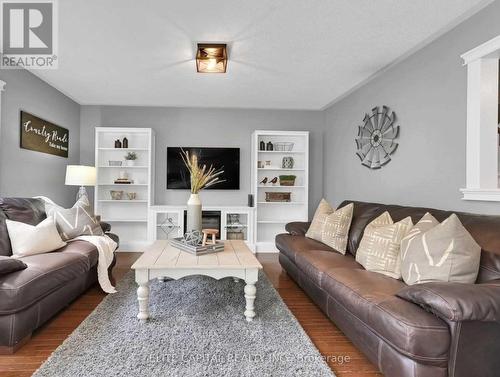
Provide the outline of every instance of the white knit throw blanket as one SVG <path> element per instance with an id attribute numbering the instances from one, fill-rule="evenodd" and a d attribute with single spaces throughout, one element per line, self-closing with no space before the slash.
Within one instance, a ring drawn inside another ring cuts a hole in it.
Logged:
<path id="1" fill-rule="evenodd" d="M 117 243 L 108 236 L 104 235 L 102 236 L 81 236 L 77 237 L 69 242 L 77 240 L 81 240 L 86 241 L 94 245 L 97 249 L 99 254 L 98 257 L 98 264 L 97 269 L 98 277 L 98 281 L 100 285 L 104 292 L 109 293 L 115 293 L 117 292 L 115 288 L 111 283 L 109 279 L 108 269 L 112 262 L 113 261 L 114 253 L 117 247 Z"/>

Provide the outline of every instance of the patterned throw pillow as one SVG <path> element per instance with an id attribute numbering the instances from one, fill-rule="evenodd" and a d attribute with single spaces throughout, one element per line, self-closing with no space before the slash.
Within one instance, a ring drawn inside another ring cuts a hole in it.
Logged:
<path id="1" fill-rule="evenodd" d="M 336 210 L 324 199 L 322 199 L 319 204 L 314 214 L 313 219 L 309 228 L 306 234 L 306 237 L 311 238 L 317 240 L 321 242 L 321 237 L 323 229 L 324 224 L 328 215 L 332 214 Z"/>
<path id="2" fill-rule="evenodd" d="M 353 202 L 337 210 L 333 209 L 329 203 L 324 199 L 322 199 L 314 215 L 311 225 L 306 234 L 306 237 L 314 239 L 323 243 L 331 247 L 342 254 L 345 254 L 348 240 L 348 235 L 353 213 Z"/>
<path id="3" fill-rule="evenodd" d="M 401 278 L 400 259 L 399 255 L 401 242 L 413 225 L 411 218 L 410 216 L 396 223 L 394 223 L 389 213 L 385 212 L 375 219 L 369 224 L 365 228 L 363 236 L 356 254 L 356 261 L 362 265 L 367 270 L 377 272 L 391 277 L 397 279 Z"/>
<path id="4" fill-rule="evenodd" d="M 74 205 L 72 208 L 66 209 L 55 204 L 47 203 L 45 204 L 47 216 L 52 216 L 56 224 L 58 230 L 61 235 L 62 239 L 66 241 L 83 235 L 104 235 L 98 220 L 95 218 L 88 199 L 86 196 L 82 196 Z"/>
<path id="5" fill-rule="evenodd" d="M 440 224 L 432 215 L 427 213 L 411 230 L 409 234 L 402 240 L 401 266 L 403 280 L 410 285 L 431 282 L 446 282 L 475 283 L 478 274 L 481 254 L 481 248 L 461 223 L 458 217 L 454 213 Z"/>

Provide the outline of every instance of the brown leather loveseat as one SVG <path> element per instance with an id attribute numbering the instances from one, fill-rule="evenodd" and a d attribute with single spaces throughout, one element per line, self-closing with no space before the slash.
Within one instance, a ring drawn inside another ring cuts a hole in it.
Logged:
<path id="1" fill-rule="evenodd" d="M 345 256 L 323 244 L 304 236 L 310 223 L 287 223 L 288 234 L 281 234 L 276 237 L 276 246 L 280 250 L 279 259 L 283 268 L 329 317 L 378 368 L 387 377 L 451 377 L 500 376 L 500 216 L 487 216 L 462 213 L 456 213 L 463 224 L 482 248 L 481 265 L 476 284 L 442 283 L 430 283 L 408 286 L 404 282 L 373 272 L 367 271 L 354 260 L 365 226 L 386 210 L 396 222 L 410 215 L 415 224 L 426 212 L 430 212 L 437 220 L 442 221 L 453 212 L 432 209 L 359 202 L 354 202 L 354 214 L 349 234 L 348 249 Z M 352 202 L 344 201 L 340 207 Z"/>
<path id="2" fill-rule="evenodd" d="M 13 352 L 28 340 L 35 329 L 39 327 L 97 281 L 97 272 L 98 252 L 95 246 L 85 241 L 72 241 L 62 248 L 50 253 L 28 256 L 20 258 L 28 267 L 26 269 L 0 276 L 0 353 L 9 353 Z M 17 198 L 0 198 L 0 255 L 7 256 L 12 256 L 10 242 L 5 223 L 5 219 L 36 225 L 46 218 L 44 202 L 39 199 Z M 101 223 L 102 229 L 118 243 L 118 237 L 109 233 L 111 226 L 106 223 Z"/>

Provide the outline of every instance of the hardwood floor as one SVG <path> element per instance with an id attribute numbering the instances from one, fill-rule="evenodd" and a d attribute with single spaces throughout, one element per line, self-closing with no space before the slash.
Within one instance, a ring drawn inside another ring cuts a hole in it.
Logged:
<path id="1" fill-rule="evenodd" d="M 266 274 L 285 302 L 319 350 L 329 361 L 329 365 L 338 377 L 363 377 L 382 376 L 377 370 L 352 344 L 289 277 L 281 268 L 278 262 L 277 254 L 259 254 L 258 258 L 261 262 Z M 34 333 L 30 341 L 13 355 L 0 355 L 0 377 L 19 377 L 30 376 L 41 364 L 94 309 L 106 295 L 95 285 L 45 325 Z M 141 253 L 118 253 L 117 263 L 113 271 L 114 278 L 118 280 L 127 272 L 134 261 L 139 257 Z"/>

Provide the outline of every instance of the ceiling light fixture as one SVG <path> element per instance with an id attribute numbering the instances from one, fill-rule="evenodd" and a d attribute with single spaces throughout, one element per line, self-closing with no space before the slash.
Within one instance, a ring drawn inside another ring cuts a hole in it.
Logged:
<path id="1" fill-rule="evenodd" d="M 196 61 L 197 72 L 202 73 L 225 73 L 227 66 L 227 48 L 226 44 L 203 44 L 199 43 L 197 48 Z"/>

